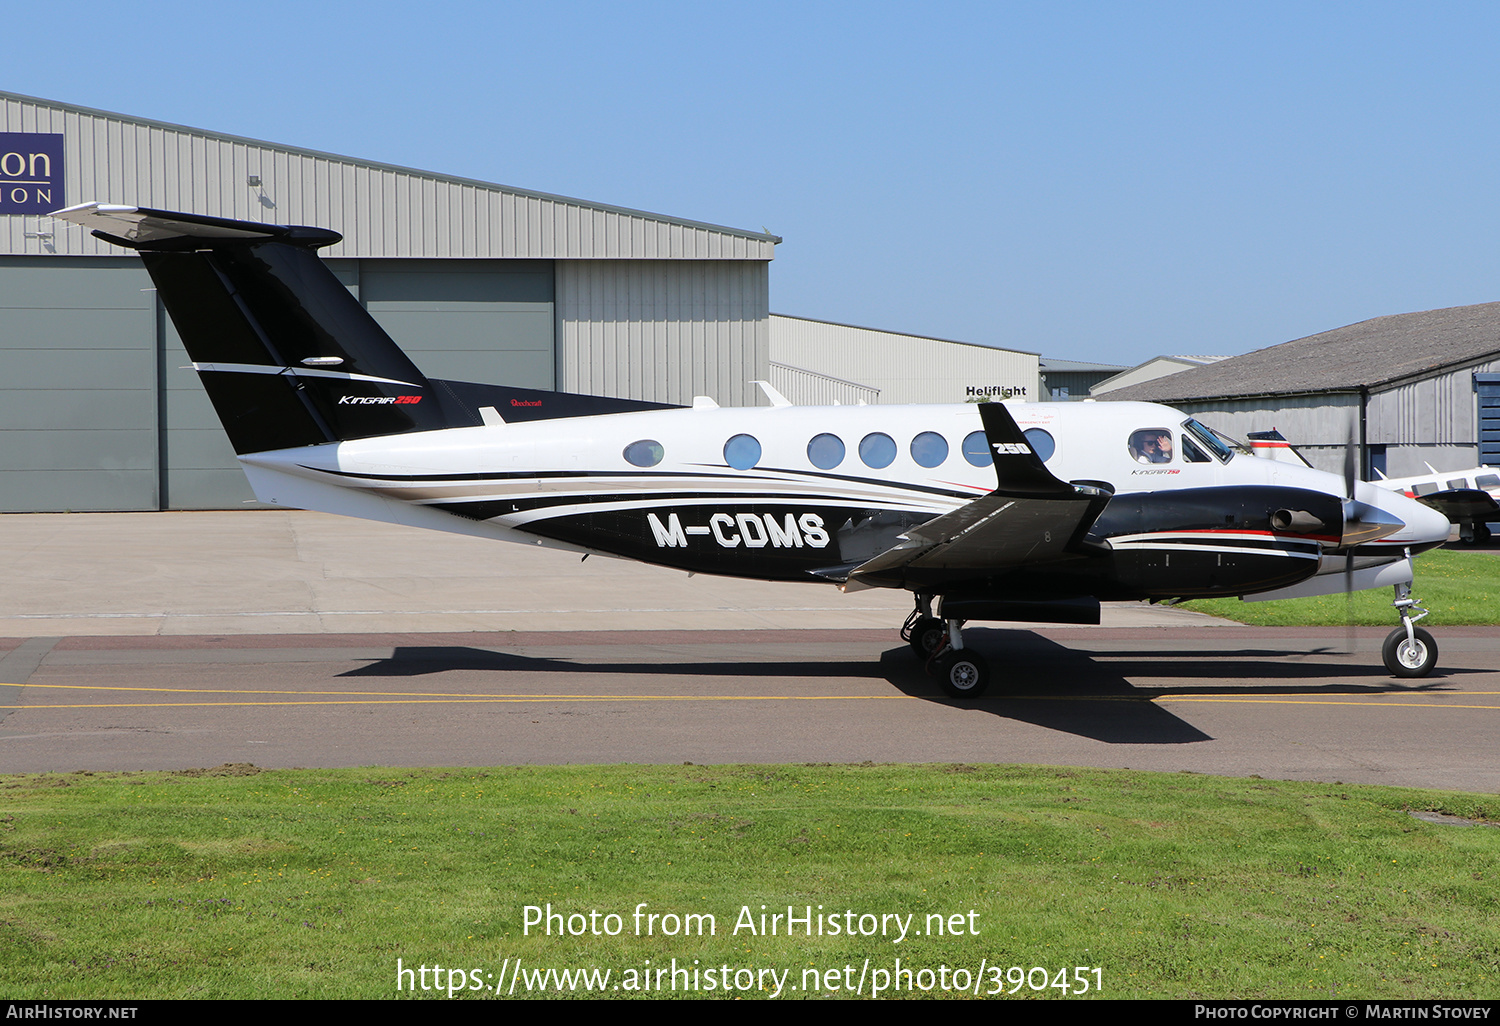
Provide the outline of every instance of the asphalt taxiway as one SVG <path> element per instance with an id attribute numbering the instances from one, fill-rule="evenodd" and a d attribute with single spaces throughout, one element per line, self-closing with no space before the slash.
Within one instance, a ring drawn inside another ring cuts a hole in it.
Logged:
<path id="1" fill-rule="evenodd" d="M 965 636 L 989 657 L 1001 693 L 965 703 L 944 698 L 895 634 L 909 601 L 903 594 L 691 577 L 655 568 L 302 513 L 243 513 L 21 516 L 0 518 L 12 570 L 0 614 L 0 772 L 168 769 L 248 762 L 261 766 L 478 765 L 519 763 L 952 761 L 1083 765 L 1498 791 L 1500 778 L 1491 747 L 1500 718 L 1500 638 L 1493 629 L 1433 627 L 1442 653 L 1438 675 L 1419 681 L 1392 680 L 1379 665 L 1383 629 L 1250 629 L 1175 610 L 1111 606 L 1101 628 L 972 628 Z"/>

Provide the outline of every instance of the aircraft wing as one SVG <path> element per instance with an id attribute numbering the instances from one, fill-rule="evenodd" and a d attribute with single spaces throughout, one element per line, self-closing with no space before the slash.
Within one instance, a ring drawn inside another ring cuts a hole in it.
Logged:
<path id="1" fill-rule="evenodd" d="M 1487 520 L 1500 519 L 1500 505 L 1486 490 L 1466 489 L 1451 489 L 1413 497 L 1418 501 L 1438 511 L 1454 523 L 1469 520 Z"/>
<path id="2" fill-rule="evenodd" d="M 1109 551 L 1107 543 L 1085 538 L 1113 494 L 1107 486 L 1065 483 L 1052 475 L 1034 452 L 1006 408 L 997 402 L 978 405 L 994 461 L 998 484 L 993 492 L 908 531 L 904 541 L 850 571 L 850 582 L 891 587 L 927 586 L 976 578 L 1024 566 L 1099 555 Z"/>

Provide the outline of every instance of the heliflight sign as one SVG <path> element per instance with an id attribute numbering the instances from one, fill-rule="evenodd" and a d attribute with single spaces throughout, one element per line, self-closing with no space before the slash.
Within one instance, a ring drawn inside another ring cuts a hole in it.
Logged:
<path id="1" fill-rule="evenodd" d="M 65 206 L 63 184 L 64 159 L 62 134 L 25 133 L 0 133 L 0 215 L 46 214 Z"/>

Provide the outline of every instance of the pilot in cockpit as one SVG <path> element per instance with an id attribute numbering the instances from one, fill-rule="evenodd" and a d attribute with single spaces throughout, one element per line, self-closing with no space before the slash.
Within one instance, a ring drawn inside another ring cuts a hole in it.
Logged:
<path id="1" fill-rule="evenodd" d="M 1132 433 L 1129 443 L 1129 450 L 1133 458 L 1139 462 L 1148 464 L 1169 463 L 1173 458 L 1173 444 L 1170 431 L 1163 429 L 1141 429 Z"/>

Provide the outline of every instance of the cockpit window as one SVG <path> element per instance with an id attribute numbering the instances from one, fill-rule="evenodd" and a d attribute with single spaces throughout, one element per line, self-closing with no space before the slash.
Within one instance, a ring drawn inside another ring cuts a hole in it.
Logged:
<path id="1" fill-rule="evenodd" d="M 1131 455 L 1137 462 L 1149 464 L 1159 464 L 1173 462 L 1173 444 L 1171 430 L 1164 428 L 1144 428 L 1132 432 L 1129 439 L 1128 448 Z"/>
<path id="2" fill-rule="evenodd" d="M 1184 461 L 1190 463 L 1212 463 L 1211 459 L 1188 435 L 1184 435 L 1182 440 L 1183 444 L 1182 448 Z"/>
<path id="3" fill-rule="evenodd" d="M 1240 446 L 1225 439 L 1216 432 L 1194 419 L 1189 419 L 1182 424 L 1183 428 L 1209 452 L 1222 463 L 1226 463 L 1233 458 L 1234 450 L 1230 445 Z"/>

